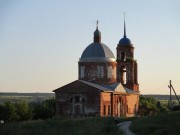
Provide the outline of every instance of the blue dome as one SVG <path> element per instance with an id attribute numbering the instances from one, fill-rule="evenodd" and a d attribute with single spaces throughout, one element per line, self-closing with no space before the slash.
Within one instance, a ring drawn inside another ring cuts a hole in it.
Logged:
<path id="1" fill-rule="evenodd" d="M 118 47 L 119 46 L 125 46 L 123 45 L 127 46 L 125 45 L 129 46 L 128 45 L 132 46 L 131 40 L 129 38 L 125 37 L 121 38 L 123 39 L 120 39 Z"/>
<path id="2" fill-rule="evenodd" d="M 130 39 L 126 37 L 126 32 L 125 19 L 124 22 L 124 35 L 122 39 L 120 39 L 118 46 L 132 46 L 132 44 Z"/>
<path id="3" fill-rule="evenodd" d="M 93 42 L 95 43 L 92 43 L 84 50 L 80 59 L 80 61 L 94 61 L 92 62 L 99 61 L 107 61 L 112 60 L 114 61 L 115 59 L 114 54 L 112 52 L 105 44 L 97 42 Z"/>

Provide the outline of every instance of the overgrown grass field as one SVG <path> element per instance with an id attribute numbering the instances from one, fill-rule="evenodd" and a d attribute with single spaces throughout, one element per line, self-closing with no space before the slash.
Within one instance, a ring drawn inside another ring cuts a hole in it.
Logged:
<path id="1" fill-rule="evenodd" d="M 62 119 L 44 120 L 46 121 L 40 120 L 35 121 L 17 122 L 7 123 L 2 125 L 1 123 L 0 128 L 0 135 L 121 135 L 124 133 L 123 132 L 119 130 L 115 123 L 113 118 L 83 118 L 79 119 Z"/>
<path id="2" fill-rule="evenodd" d="M 131 127 L 130 127 L 132 131 L 139 135 L 179 135 L 180 133 L 180 112 L 172 112 L 172 113 L 157 115 L 159 116 L 145 117 L 139 118 L 134 120 L 132 123 Z"/>

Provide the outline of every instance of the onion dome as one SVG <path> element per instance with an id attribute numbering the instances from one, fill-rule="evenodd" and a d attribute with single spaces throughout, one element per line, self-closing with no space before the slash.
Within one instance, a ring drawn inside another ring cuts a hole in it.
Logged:
<path id="1" fill-rule="evenodd" d="M 94 33 L 94 42 L 87 46 L 87 47 L 83 52 L 80 59 L 80 62 L 104 62 L 115 61 L 115 59 L 114 55 L 110 49 L 109 48 L 109 47 L 102 43 L 101 42 L 101 33 L 98 29 L 98 25 Z"/>

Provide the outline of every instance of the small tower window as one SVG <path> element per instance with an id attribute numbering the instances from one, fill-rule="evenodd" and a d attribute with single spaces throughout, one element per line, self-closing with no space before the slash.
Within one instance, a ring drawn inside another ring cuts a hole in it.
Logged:
<path id="1" fill-rule="evenodd" d="M 121 52 L 121 61 L 125 61 L 126 59 L 126 53 L 125 52 Z"/>

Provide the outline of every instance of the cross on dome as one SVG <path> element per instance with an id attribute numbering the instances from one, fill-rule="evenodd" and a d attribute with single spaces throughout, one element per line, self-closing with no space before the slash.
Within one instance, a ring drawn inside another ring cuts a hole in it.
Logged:
<path id="1" fill-rule="evenodd" d="M 98 29 L 99 20 L 97 20 L 96 23 L 96 28 Z"/>

